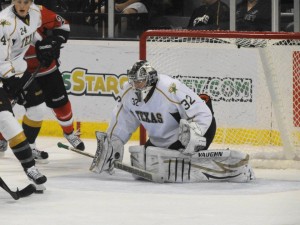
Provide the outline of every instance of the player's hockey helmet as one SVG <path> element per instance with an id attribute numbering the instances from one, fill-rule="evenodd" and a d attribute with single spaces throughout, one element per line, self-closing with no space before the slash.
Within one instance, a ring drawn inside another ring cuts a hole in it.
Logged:
<path id="1" fill-rule="evenodd" d="M 136 87 L 134 86 L 134 82 L 142 81 L 146 81 L 146 85 L 142 88 L 144 89 L 145 88 L 153 85 L 156 84 L 156 83 L 158 79 L 157 71 L 150 65 L 150 63 L 145 60 L 141 60 L 137 62 L 132 66 L 132 67 L 127 73 L 129 81 L 132 87 Z"/>

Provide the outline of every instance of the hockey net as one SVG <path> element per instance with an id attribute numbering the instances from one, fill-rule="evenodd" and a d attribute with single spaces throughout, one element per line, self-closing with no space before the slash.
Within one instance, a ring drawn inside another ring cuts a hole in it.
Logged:
<path id="1" fill-rule="evenodd" d="M 214 31 L 166 30 L 153 30 L 144 32 L 140 40 L 140 59 L 147 59 L 159 73 L 167 74 L 182 81 L 197 93 L 205 93 L 212 98 L 218 128 L 215 138 L 210 148 L 226 148 L 248 152 L 255 167 L 276 168 L 295 168 L 300 169 L 300 42 L 300 33 L 278 33 Z M 141 144 L 146 141 L 146 133 L 141 128 Z"/>

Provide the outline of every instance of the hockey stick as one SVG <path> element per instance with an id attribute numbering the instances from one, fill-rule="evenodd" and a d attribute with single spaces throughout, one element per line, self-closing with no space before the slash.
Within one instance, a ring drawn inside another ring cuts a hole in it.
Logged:
<path id="1" fill-rule="evenodd" d="M 29 87 L 29 86 L 33 81 L 37 75 L 39 71 L 42 67 L 44 65 L 40 64 L 39 64 L 35 71 L 32 73 L 30 77 L 26 82 L 22 88 L 19 92 L 23 91 L 27 88 Z M 11 104 L 13 108 L 15 104 L 16 104 L 18 100 L 18 98 L 14 99 L 13 99 L 11 103 Z"/>
<path id="2" fill-rule="evenodd" d="M 115 161 L 114 162 L 114 167 L 121 170 L 125 171 L 138 176 L 144 179 L 157 183 L 163 183 L 165 178 L 157 174 L 144 170 L 131 166 L 124 164 L 121 162 L 117 160 Z M 63 144 L 60 142 L 59 141 L 57 145 L 59 148 L 63 148 L 77 153 L 91 158 L 94 158 L 95 156 L 89 153 L 84 152 L 75 148 L 67 146 L 68 145 Z"/>
<path id="3" fill-rule="evenodd" d="M 11 190 L 0 176 L 0 186 L 6 191 L 16 200 L 20 199 L 18 198 L 26 197 L 34 193 L 35 193 L 36 189 L 35 185 L 31 184 L 30 184 L 21 190 L 19 191 L 18 187 L 16 192 L 12 191 Z"/>

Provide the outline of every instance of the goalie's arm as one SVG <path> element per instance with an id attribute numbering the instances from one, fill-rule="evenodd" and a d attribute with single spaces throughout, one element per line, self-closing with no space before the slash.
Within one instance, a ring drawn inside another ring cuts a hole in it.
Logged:
<path id="1" fill-rule="evenodd" d="M 172 96 L 176 102 L 180 102 L 181 104 L 177 106 L 179 112 L 182 119 L 184 119 L 188 120 L 197 124 L 200 131 L 201 131 L 202 135 L 204 135 L 208 129 L 212 121 L 213 116 L 211 111 L 204 101 L 194 92 L 188 87 L 184 84 L 178 81 L 177 85 L 178 89 L 175 95 L 172 95 Z"/>
<path id="2" fill-rule="evenodd" d="M 130 138 L 133 132 L 137 129 L 140 124 L 139 120 L 133 114 L 128 106 L 132 104 L 133 103 L 130 103 L 126 95 L 127 92 L 128 93 L 128 89 L 126 90 L 125 88 L 125 92 L 123 89 L 122 92 L 126 93 L 121 95 L 122 97 L 122 101 L 117 104 L 112 113 L 111 121 L 107 130 L 108 137 L 110 138 L 114 136 L 118 137 L 124 144 L 126 144 Z"/>
<path id="3" fill-rule="evenodd" d="M 212 112 L 203 100 L 195 93 L 189 88 L 185 84 L 178 82 L 178 90 L 174 96 L 175 101 L 182 103 L 177 106 L 182 119 L 181 119 L 179 127 L 179 140 L 185 147 L 185 149 L 181 149 L 181 152 L 185 154 L 193 154 L 200 150 L 206 149 L 206 139 L 204 136 L 209 128 L 213 120 Z"/>
<path id="4" fill-rule="evenodd" d="M 139 125 L 139 122 L 130 111 L 130 109 L 126 107 L 126 101 L 123 99 L 127 92 L 132 88 L 125 84 L 125 89 L 121 89 L 121 101 L 117 104 L 112 113 L 111 121 L 106 133 L 96 131 L 97 146 L 97 150 L 93 161 L 91 165 L 90 170 L 94 172 L 101 173 L 105 171 L 109 173 L 112 173 L 114 166 L 114 161 L 118 161 L 122 162 L 123 158 L 124 146 L 128 141 L 132 134 L 136 129 Z"/>

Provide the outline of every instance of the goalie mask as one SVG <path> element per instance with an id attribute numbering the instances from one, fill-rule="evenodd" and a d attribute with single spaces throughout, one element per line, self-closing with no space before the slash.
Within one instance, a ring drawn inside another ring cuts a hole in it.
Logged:
<path id="1" fill-rule="evenodd" d="M 133 88 L 136 92 L 139 101 L 146 98 L 146 97 L 153 85 L 155 85 L 158 80 L 158 77 L 157 72 L 147 61 L 141 60 L 137 62 L 136 62 L 131 69 L 132 70 L 128 70 L 128 74 L 129 83 Z"/>

